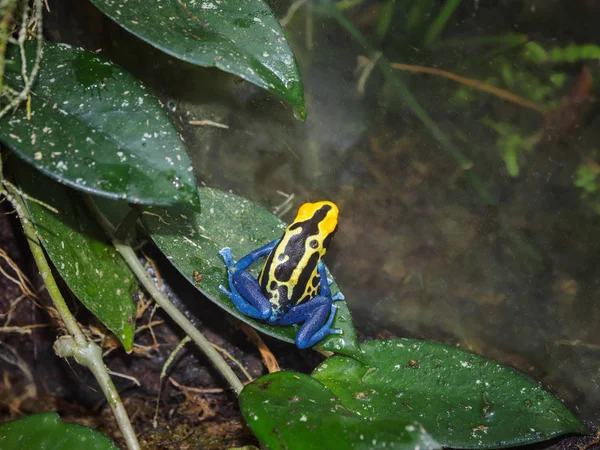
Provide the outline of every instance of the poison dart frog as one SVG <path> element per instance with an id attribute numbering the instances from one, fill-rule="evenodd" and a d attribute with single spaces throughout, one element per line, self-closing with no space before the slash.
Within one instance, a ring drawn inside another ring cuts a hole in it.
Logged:
<path id="1" fill-rule="evenodd" d="M 328 280 L 323 259 L 337 226 L 338 207 L 328 200 L 315 203 L 307 203 L 301 206 L 293 223 L 287 227 L 282 237 L 250 253 L 235 263 L 232 256 L 230 248 L 226 247 L 219 252 L 228 268 L 229 291 L 223 286 L 218 286 L 232 301 L 240 312 L 250 317 L 264 321 L 270 324 L 282 326 L 303 323 L 294 341 L 299 348 L 311 347 L 330 334 L 342 334 L 342 330 L 331 328 L 337 309 L 333 302 L 345 299 L 341 293 L 332 296 L 330 289 L 331 280 Z M 248 270 L 251 265 L 262 257 L 267 257 L 257 280 Z"/>

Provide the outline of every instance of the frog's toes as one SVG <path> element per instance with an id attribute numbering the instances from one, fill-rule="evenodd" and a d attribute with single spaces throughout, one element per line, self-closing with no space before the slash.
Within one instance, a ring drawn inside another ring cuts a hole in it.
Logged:
<path id="1" fill-rule="evenodd" d="M 330 287 L 333 283 L 333 279 L 327 278 L 327 282 Z"/>
<path id="2" fill-rule="evenodd" d="M 335 318 L 336 310 L 337 312 L 337 307 L 336 305 L 332 303 L 331 305 L 330 314 L 326 323 L 324 327 L 327 328 L 331 330 L 331 325 L 332 325 Z"/>
<path id="3" fill-rule="evenodd" d="M 339 292 L 332 296 L 332 301 L 338 301 L 345 300 L 345 296 L 340 292 Z"/>
<path id="4" fill-rule="evenodd" d="M 340 335 L 343 334 L 343 330 L 339 329 L 330 329 L 329 331 L 329 335 L 330 334 Z"/>
<path id="5" fill-rule="evenodd" d="M 219 285 L 219 290 L 226 294 L 227 296 L 231 298 L 232 293 L 226 289 L 223 285 Z"/>
<path id="6" fill-rule="evenodd" d="M 233 256 L 232 258 L 231 249 L 228 247 L 223 247 L 219 252 L 220 255 L 223 259 L 228 268 L 234 265 Z"/>

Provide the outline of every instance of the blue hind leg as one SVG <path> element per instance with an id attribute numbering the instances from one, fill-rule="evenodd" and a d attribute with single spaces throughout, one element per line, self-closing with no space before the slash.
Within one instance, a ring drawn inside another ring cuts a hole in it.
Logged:
<path id="1" fill-rule="evenodd" d="M 318 296 L 305 303 L 293 307 L 283 316 L 277 322 L 278 325 L 289 325 L 304 322 L 299 331 L 296 337 L 296 345 L 301 349 L 313 346 L 330 334 L 342 334 L 342 330 L 331 328 L 337 308 L 334 304 L 331 297 Z"/>
<path id="2" fill-rule="evenodd" d="M 265 320 L 271 316 L 272 312 L 271 304 L 263 294 L 258 283 L 254 277 L 246 271 L 242 270 L 235 273 L 228 273 L 229 284 L 231 291 L 228 291 L 224 286 L 220 285 L 219 289 L 229 297 L 239 311 L 245 315 L 256 319 Z"/>

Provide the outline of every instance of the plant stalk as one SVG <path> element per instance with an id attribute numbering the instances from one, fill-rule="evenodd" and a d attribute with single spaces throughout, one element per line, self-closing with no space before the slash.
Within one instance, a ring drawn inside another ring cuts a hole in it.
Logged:
<path id="1" fill-rule="evenodd" d="M 90 195 L 85 194 L 85 200 L 92 213 L 109 236 L 114 246 L 124 259 L 148 293 L 156 302 L 199 347 L 233 388 L 238 395 L 244 387 L 240 380 L 230 367 L 227 362 L 213 346 L 207 338 L 191 323 L 156 285 L 150 277 L 127 241 L 118 240 L 115 236 L 115 228 L 100 211 Z"/>
<path id="2" fill-rule="evenodd" d="M 93 374 L 107 399 L 119 426 L 124 439 L 129 450 L 140 450 L 139 443 L 119 394 L 110 377 L 103 361 L 101 348 L 93 342 L 88 341 L 70 311 L 58 287 L 27 209 L 17 189 L 6 182 L 4 192 L 18 214 L 33 256 L 46 288 L 70 335 L 59 338 L 55 344 L 55 349 L 58 355 L 64 357 L 72 356 L 79 363 L 87 367 Z"/>
<path id="3" fill-rule="evenodd" d="M 8 39 L 10 35 L 9 27 L 11 26 L 13 19 L 13 14 L 17 5 L 17 0 L 0 0 L 0 73 L 0 91 L 2 91 L 4 85 L 3 82 L 5 67 L 5 55 Z"/>

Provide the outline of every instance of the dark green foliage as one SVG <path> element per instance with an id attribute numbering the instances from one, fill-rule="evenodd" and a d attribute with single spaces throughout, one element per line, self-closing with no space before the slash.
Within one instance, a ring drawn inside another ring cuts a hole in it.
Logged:
<path id="1" fill-rule="evenodd" d="M 45 43 L 41 70 L 31 96 L 31 118 L 27 118 L 27 109 L 24 104 L 14 113 L 0 119 L 0 141 L 12 149 L 27 162 L 62 183 L 93 194 L 124 199 L 134 203 L 197 205 L 194 175 L 186 150 L 173 124 L 156 99 L 132 76 L 100 56 L 65 45 Z M 11 71 L 6 77 L 13 86 L 21 83 L 20 76 Z M 32 61 L 36 49 L 34 44 L 27 46 L 28 60 Z"/>
<path id="2" fill-rule="evenodd" d="M 98 450 L 119 450 L 112 441 L 103 435 L 90 428 L 76 424 L 63 422 L 57 413 L 43 413 L 0 424 L 0 449 L 5 450 Z"/>
<path id="3" fill-rule="evenodd" d="M 125 3 L 112 0 L 91 0 L 101 11 L 124 28 L 155 47 L 177 58 L 200 66 L 215 67 L 234 74 L 282 97 L 291 103 L 301 118 L 305 116 L 303 89 L 295 59 L 279 23 L 263 0 L 198 1 L 185 3 L 175 0 L 163 0 L 158 8 L 156 3 L 143 0 L 131 0 Z"/>

